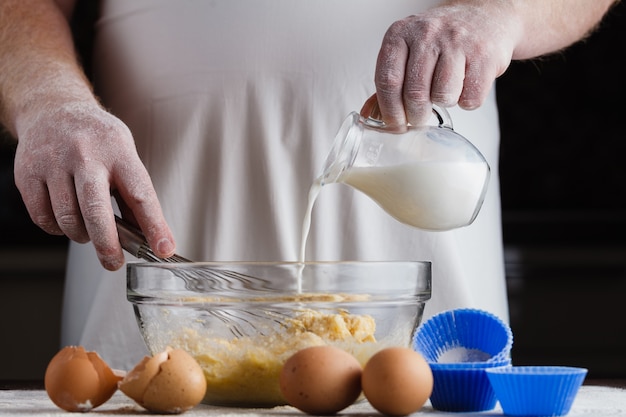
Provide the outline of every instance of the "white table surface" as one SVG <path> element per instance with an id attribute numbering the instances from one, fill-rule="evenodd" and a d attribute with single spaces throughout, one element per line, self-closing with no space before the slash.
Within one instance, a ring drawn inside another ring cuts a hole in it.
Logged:
<path id="1" fill-rule="evenodd" d="M 44 390 L 0 390 L 0 416 L 33 416 L 37 417 L 90 415 L 101 416 L 146 415 L 146 411 L 123 394 L 118 392 L 106 403 L 86 414 L 66 412 L 56 407 L 49 399 Z M 579 391 L 568 417 L 580 416 L 591 417 L 614 416 L 626 416 L 626 389 L 597 386 L 583 386 Z M 195 408 L 181 415 L 186 416 L 206 416 L 211 417 L 228 416 L 251 417 L 302 417 L 306 415 L 293 407 L 279 407 L 268 409 L 243 409 L 206 406 L 201 404 Z M 464 417 L 479 416 L 496 416 L 503 415 L 499 405 L 493 410 L 479 413 L 448 413 L 436 411 L 427 403 L 421 410 L 413 415 L 448 416 L 460 416 Z M 381 416 L 366 403 L 360 403 L 352 406 L 340 412 L 338 416 L 354 417 Z"/>

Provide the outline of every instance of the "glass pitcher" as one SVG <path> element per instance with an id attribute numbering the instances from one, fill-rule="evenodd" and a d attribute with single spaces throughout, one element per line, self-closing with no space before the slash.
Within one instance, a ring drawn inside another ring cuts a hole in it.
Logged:
<path id="1" fill-rule="evenodd" d="M 433 113 L 439 121 L 437 126 L 408 127 L 400 132 L 386 128 L 382 121 L 372 117 L 364 117 L 354 111 L 346 118 L 337 134 L 318 181 L 322 185 L 333 183 L 346 184 L 366 194 L 392 216 L 401 222 L 425 230 L 442 231 L 463 227 L 472 223 L 480 211 L 486 192 L 490 174 L 490 167 L 482 154 L 471 142 L 453 130 L 451 119 L 446 109 L 433 105 Z"/>

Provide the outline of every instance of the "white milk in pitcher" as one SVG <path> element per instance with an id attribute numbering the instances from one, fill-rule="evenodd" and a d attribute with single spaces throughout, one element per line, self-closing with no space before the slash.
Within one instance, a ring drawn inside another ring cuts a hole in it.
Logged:
<path id="1" fill-rule="evenodd" d="M 393 217 L 404 223 L 421 229 L 442 231 L 457 228 L 469 224 L 480 207 L 479 202 L 485 189 L 486 178 L 489 174 L 488 166 L 484 163 L 464 162 L 417 162 L 381 167 L 354 167 L 346 172 L 341 181 L 363 192 L 374 200 Z"/>

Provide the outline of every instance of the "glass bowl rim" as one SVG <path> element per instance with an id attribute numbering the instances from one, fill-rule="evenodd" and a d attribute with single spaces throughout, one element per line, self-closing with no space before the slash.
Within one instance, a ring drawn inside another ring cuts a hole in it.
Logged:
<path id="1" fill-rule="evenodd" d="M 253 267 L 285 267 L 295 270 L 299 267 L 313 266 L 330 267 L 353 266 L 361 268 L 372 266 L 383 267 L 387 265 L 399 266 L 406 265 L 413 267 L 418 273 L 414 292 L 401 292 L 394 290 L 378 293 L 373 290 L 368 301 L 391 301 L 390 293 L 394 293 L 393 300 L 399 303 L 408 302 L 424 302 L 430 299 L 432 295 L 432 263 L 428 261 L 308 261 L 304 262 L 292 261 L 216 261 L 177 263 L 162 263 L 139 261 L 127 263 L 127 274 L 126 291 L 128 300 L 135 304 L 144 304 L 175 303 L 181 305 L 205 304 L 214 303 L 223 304 L 244 303 L 279 303 L 287 296 L 296 296 L 310 294 L 345 294 L 368 293 L 367 289 L 346 291 L 334 289 L 298 293 L 292 290 L 272 289 L 264 292 L 257 289 L 228 288 L 233 293 L 237 293 L 236 297 L 231 295 L 225 296 L 219 291 L 187 290 L 177 287 L 171 293 L 158 289 L 161 278 L 157 276 L 152 277 L 137 277 L 134 272 L 147 269 L 174 271 L 178 268 L 182 271 L 191 271 L 205 267 L 216 267 L 218 272 L 232 272 L 228 268 Z M 341 303 L 351 304 L 358 303 L 363 301 L 349 297 L 344 300 L 334 301 L 330 299 L 322 300 L 308 300 L 312 302 Z M 267 278 L 244 275 L 246 280 L 262 282 L 268 282 Z M 150 290 L 141 286 L 137 281 L 151 284 Z M 176 278 L 176 274 L 172 274 L 162 279 Z M 298 302 L 307 301 L 301 297 Z M 204 299 L 199 299 L 193 295 L 198 295 Z M 208 297 L 203 297 L 204 294 L 212 294 Z M 258 293 L 263 293 L 263 297 L 259 297 Z"/>

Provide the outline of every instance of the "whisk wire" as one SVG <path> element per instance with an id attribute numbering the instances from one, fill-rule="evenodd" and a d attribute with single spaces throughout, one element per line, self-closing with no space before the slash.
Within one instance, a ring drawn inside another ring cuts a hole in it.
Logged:
<path id="1" fill-rule="evenodd" d="M 167 258 L 160 258 L 154 254 L 140 230 L 118 216 L 115 217 L 119 238 L 122 248 L 137 258 L 156 263 L 188 263 L 192 261 L 182 256 L 175 254 Z M 256 333 L 263 333 L 253 322 L 265 319 L 259 314 L 248 311 L 240 312 L 238 316 L 232 312 L 210 309 L 207 313 L 223 322 L 229 329 L 234 336 L 241 338 Z M 233 271 L 221 270 L 223 271 L 206 270 L 207 276 L 193 273 L 183 270 L 173 272 L 178 276 L 184 280 L 187 288 L 194 290 L 202 287 L 203 279 L 207 277 L 230 280 L 234 279 L 244 283 L 251 278 L 250 276 Z M 280 324 L 279 319 L 273 318 L 272 321 Z M 252 317 L 253 321 L 246 319 L 244 315 Z M 243 324 L 252 331 L 243 329 Z"/>

